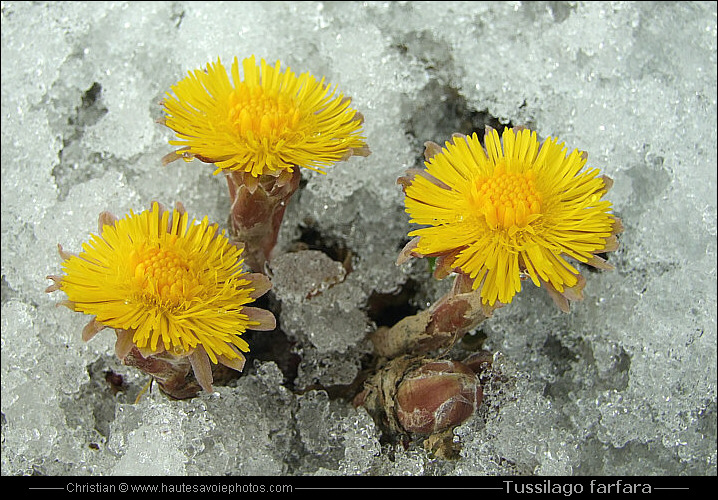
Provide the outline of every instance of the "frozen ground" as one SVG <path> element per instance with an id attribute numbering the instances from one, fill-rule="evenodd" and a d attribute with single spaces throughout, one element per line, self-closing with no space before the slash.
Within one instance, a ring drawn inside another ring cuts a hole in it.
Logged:
<path id="1" fill-rule="evenodd" d="M 716 3 L 710 2 L 52 2 L 2 2 L 2 474 L 119 474 L 193 475 L 314 474 L 448 475 L 519 474 L 716 475 Z M 160 165 L 171 132 L 156 123 L 161 95 L 185 73 L 219 57 L 224 61 L 253 54 L 325 77 L 350 96 L 366 118 L 365 130 L 373 155 L 336 165 L 325 177 L 304 172 L 306 183 L 291 202 L 280 237 L 271 305 L 278 312 L 281 331 L 249 338 L 253 347 L 246 373 L 211 395 L 176 403 L 155 392 L 132 404 L 147 378 L 116 361 L 112 334 L 104 332 L 85 345 L 79 334 L 87 318 L 55 306 L 61 294 L 45 295 L 46 275 L 60 271 L 57 242 L 75 251 L 95 228 L 97 215 L 105 209 L 121 215 L 157 199 L 169 205 L 180 199 L 191 214 L 224 223 L 229 208 L 225 182 L 203 163 Z M 589 152 L 589 162 L 616 180 L 609 197 L 626 228 L 619 251 L 610 257 L 617 271 L 587 274 L 586 300 L 566 315 L 555 310 L 545 292 L 530 286 L 467 340 L 485 339 L 507 381 L 486 387 L 486 400 L 479 413 L 454 431 L 463 449 L 457 462 L 430 457 L 415 438 L 406 449 L 387 440 L 368 415 L 348 404 L 349 385 L 372 353 L 364 334 L 435 301 L 449 284 L 432 282 L 423 261 L 399 268 L 393 263 L 409 228 L 396 178 L 419 162 L 426 139 L 442 143 L 453 133 L 482 129 L 485 124 L 524 124 Z M 310 300 L 296 271 L 328 273 L 312 267 L 316 253 L 287 253 L 301 244 L 335 260 L 352 259 L 353 271 Z M 109 381 L 119 381 L 124 389 L 115 394 Z"/>

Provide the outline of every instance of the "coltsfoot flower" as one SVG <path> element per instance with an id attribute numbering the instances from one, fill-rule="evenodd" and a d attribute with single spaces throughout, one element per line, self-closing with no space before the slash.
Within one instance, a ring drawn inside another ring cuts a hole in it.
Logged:
<path id="1" fill-rule="evenodd" d="M 400 254 L 398 264 L 413 256 L 437 257 L 435 276 L 441 278 L 455 271 L 473 280 L 472 288 L 480 291 L 482 302 L 491 306 L 509 303 L 521 288 L 521 281 L 530 279 L 536 286 L 545 286 L 561 310 L 568 311 L 568 300 L 581 300 L 585 280 L 567 258 L 571 258 L 601 269 L 613 269 L 599 254 L 616 250 L 618 245 L 616 234 L 623 230 L 620 220 L 611 213 L 611 202 L 601 199 L 611 187 L 612 180 L 594 168 L 583 170 L 588 154 L 574 150 L 568 156 L 566 146 L 551 137 L 539 144 L 536 133 L 523 128 L 505 129 L 500 140 L 497 130 L 487 128 L 484 150 L 476 134 L 469 137 L 457 134 L 442 148 L 431 142 L 426 143 L 425 170 L 412 169 L 398 181 L 404 186 L 406 211 L 411 217 L 410 222 L 428 226 L 409 232 L 414 237 Z"/>
<path id="2" fill-rule="evenodd" d="M 174 95 L 168 93 L 164 105 L 167 115 L 163 123 L 176 132 L 178 139 L 169 142 L 182 148 L 173 154 L 184 159 L 195 157 L 204 162 L 214 163 L 218 170 L 245 172 L 256 178 L 264 174 L 289 178 L 289 174 L 298 166 L 323 172 L 324 167 L 356 155 L 367 155 L 368 150 L 360 133 L 363 117 L 349 105 L 351 100 L 308 73 L 297 76 L 288 68 L 282 71 L 279 60 L 273 67 L 262 59 L 258 66 L 253 55 L 242 61 L 243 77 L 240 77 L 240 61 L 235 57 L 231 70 L 232 82 L 219 59 L 204 70 L 196 70 L 172 87 Z"/>
<path id="3" fill-rule="evenodd" d="M 212 391 L 212 364 L 220 363 L 238 371 L 242 371 L 249 345 L 241 336 L 246 330 L 273 330 L 276 321 L 271 312 L 247 305 L 272 287 L 266 275 L 244 273 L 241 256 L 243 249 L 233 244 L 205 217 L 201 222 L 191 221 L 180 203 L 172 212 L 153 202 L 151 209 L 119 219 L 105 211 L 99 216 L 98 235 L 92 235 L 79 255 L 67 253 L 58 244 L 64 275 L 49 276 L 54 282 L 46 291 L 63 290 L 69 299 L 61 303 L 75 311 L 94 316 L 81 333 L 86 342 L 104 328 L 114 328 L 117 334 L 116 353 L 125 364 L 136 366 L 153 376 L 165 392 L 179 399 L 194 396 L 199 389 L 184 378 L 191 368 L 200 386 L 208 392 Z"/>
<path id="4" fill-rule="evenodd" d="M 350 106 L 352 100 L 307 72 L 297 76 L 288 68 L 282 70 L 279 61 L 272 67 L 262 59 L 258 65 L 254 56 L 243 60 L 241 77 L 239 60 L 235 57 L 231 70 L 231 79 L 220 61 L 208 64 L 206 70 L 196 70 L 172 87 L 173 94 L 168 93 L 163 103 L 166 115 L 160 122 L 175 131 L 177 138 L 169 143 L 181 148 L 163 158 L 165 164 L 181 157 L 189 162 L 193 157 L 216 166 L 215 174 L 224 172 L 228 185 L 230 198 L 230 230 L 233 239 L 247 244 L 247 262 L 253 270 L 262 271 L 276 243 L 279 229 L 287 203 L 300 184 L 300 167 L 324 173 L 325 167 L 353 156 L 368 156 L 370 152 L 361 134 L 363 116 Z"/>

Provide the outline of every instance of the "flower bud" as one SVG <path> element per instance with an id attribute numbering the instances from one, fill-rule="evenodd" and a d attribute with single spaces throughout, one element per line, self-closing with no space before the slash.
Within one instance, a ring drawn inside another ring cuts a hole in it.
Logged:
<path id="1" fill-rule="evenodd" d="M 481 403 L 483 393 L 478 380 L 473 371 L 460 362 L 445 360 L 426 363 L 406 375 L 398 387 L 396 397 L 396 412 L 400 425 L 408 432 L 426 434 L 439 432 L 458 425 L 470 417 Z"/>
<path id="2" fill-rule="evenodd" d="M 354 400 L 354 405 L 365 407 L 378 423 L 386 427 L 390 432 L 428 434 L 437 433 L 454 427 L 462 423 L 471 416 L 481 403 L 483 394 L 479 379 L 473 371 L 461 362 L 445 360 L 428 360 L 423 358 L 402 356 L 391 361 L 367 380 L 364 389 Z"/>
<path id="3" fill-rule="evenodd" d="M 463 364 L 474 372 L 479 378 L 484 385 L 486 379 L 489 377 L 493 363 L 494 354 L 487 350 L 481 350 L 471 354 L 462 360 Z"/>

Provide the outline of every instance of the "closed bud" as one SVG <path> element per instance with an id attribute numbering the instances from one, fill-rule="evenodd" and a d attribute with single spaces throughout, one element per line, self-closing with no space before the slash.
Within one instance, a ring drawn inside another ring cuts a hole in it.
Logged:
<path id="1" fill-rule="evenodd" d="M 471 354 L 462 360 L 463 364 L 474 372 L 482 381 L 489 376 L 493 362 L 493 353 L 487 350 L 481 350 Z"/>
<path id="2" fill-rule="evenodd" d="M 355 399 L 355 405 L 365 407 L 374 417 L 376 421 L 386 426 L 392 432 L 406 433 L 433 434 L 458 426 L 469 418 L 479 406 L 483 397 L 483 392 L 478 378 L 472 370 L 461 362 L 445 360 L 431 360 L 402 356 L 391 361 L 368 380 L 363 391 Z"/>
<path id="3" fill-rule="evenodd" d="M 474 372 L 460 362 L 444 360 L 429 362 L 407 374 L 398 387 L 396 397 L 396 411 L 399 422 L 405 431 L 415 433 L 428 434 L 442 431 L 461 424 L 471 416 L 480 404 L 483 397 L 482 389 Z"/>

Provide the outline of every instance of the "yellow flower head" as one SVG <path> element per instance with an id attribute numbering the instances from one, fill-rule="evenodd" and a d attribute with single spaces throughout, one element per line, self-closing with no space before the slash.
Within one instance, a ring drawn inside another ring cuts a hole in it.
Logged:
<path id="1" fill-rule="evenodd" d="M 248 329 L 266 330 L 274 328 L 274 317 L 267 311 L 246 306 L 271 287 L 264 275 L 248 274 L 242 270 L 242 249 L 235 246 L 205 218 L 200 222 L 190 221 L 181 204 L 171 212 L 154 202 L 151 209 L 119 219 L 105 212 L 100 216 L 99 235 L 93 235 L 78 256 L 60 250 L 65 275 L 48 277 L 56 282 L 47 291 L 61 290 L 67 294 L 69 301 L 65 304 L 75 310 L 95 317 L 82 333 L 86 341 L 103 328 L 109 327 L 118 330 L 118 354 L 122 358 L 135 345 L 144 356 L 165 353 L 176 356 L 189 356 L 195 351 L 205 352 L 211 361 L 240 369 L 244 361 L 241 351 L 248 352 L 250 347 L 240 335 Z"/>
<path id="2" fill-rule="evenodd" d="M 238 58 L 234 59 L 231 72 L 232 81 L 219 59 L 204 70 L 196 70 L 172 87 L 175 96 L 168 93 L 164 105 L 167 114 L 163 123 L 176 132 L 178 139 L 169 143 L 183 147 L 174 153 L 174 158 L 181 156 L 188 160 L 194 157 L 217 166 L 216 174 L 221 170 L 246 172 L 256 177 L 265 174 L 277 176 L 284 171 L 291 172 L 296 165 L 322 172 L 323 167 L 348 158 L 353 155 L 365 155 L 369 152 L 360 133 L 363 117 L 350 106 L 350 100 L 307 72 L 297 76 L 288 68 L 281 71 L 279 61 L 272 67 L 263 60 L 257 65 L 253 56 L 242 61 L 243 79 L 240 75 Z"/>
<path id="3" fill-rule="evenodd" d="M 420 256 L 441 257 L 439 274 L 455 270 L 472 278 L 474 290 L 481 287 L 481 301 L 492 306 L 497 302 L 508 303 L 521 288 L 521 280 L 530 278 L 535 285 L 546 284 L 553 297 L 557 292 L 571 298 L 580 297 L 583 284 L 579 271 L 567 261 L 566 256 L 602 269 L 611 267 L 595 254 L 615 250 L 617 246 L 615 234 L 621 230 L 620 221 L 610 213 L 612 203 L 601 199 L 610 187 L 611 180 L 594 169 L 582 170 L 588 157 L 577 150 L 568 155 L 565 146 L 550 138 L 539 144 L 535 131 L 506 128 L 500 140 L 497 130 L 489 129 L 485 137 L 486 150 L 482 147 L 476 134 L 468 137 L 458 135 L 442 149 L 436 144 L 428 143 L 426 169 L 399 180 L 404 185 L 406 211 L 411 215 L 411 222 L 428 226 L 408 233 L 416 237 L 405 250 Z"/>

